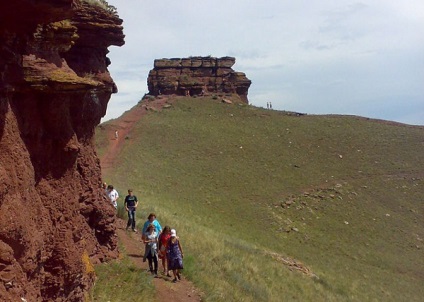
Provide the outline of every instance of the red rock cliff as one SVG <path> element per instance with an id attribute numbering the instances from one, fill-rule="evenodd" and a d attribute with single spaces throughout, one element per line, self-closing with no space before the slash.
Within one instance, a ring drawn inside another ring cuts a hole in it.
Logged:
<path id="1" fill-rule="evenodd" d="M 220 58 L 210 57 L 192 57 L 188 58 L 159 59 L 154 61 L 154 69 L 149 72 L 148 81 L 149 94 L 155 95 L 162 94 L 191 95 L 198 95 L 208 93 L 226 93 L 237 94 L 243 102 L 248 103 L 248 92 L 251 82 L 243 72 L 236 72 L 231 68 L 235 63 L 235 57 L 224 57 Z"/>
<path id="2" fill-rule="evenodd" d="M 0 2 L 0 251 L 0 301 L 78 301 L 83 301 L 94 280 L 93 263 L 118 256 L 116 236 L 114 208 L 106 201 L 100 188 L 101 178 L 100 164 L 94 149 L 93 139 L 94 129 L 106 111 L 107 104 L 116 87 L 108 72 L 107 47 L 111 45 L 123 46 L 122 20 L 107 10 L 75 0 L 16 0 Z"/>

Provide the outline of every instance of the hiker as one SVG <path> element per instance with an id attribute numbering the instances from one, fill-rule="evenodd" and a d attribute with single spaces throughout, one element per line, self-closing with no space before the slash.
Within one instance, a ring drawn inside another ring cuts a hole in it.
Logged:
<path id="1" fill-rule="evenodd" d="M 161 234 L 162 230 L 162 228 L 160 224 L 156 219 L 156 214 L 154 213 L 150 213 L 146 222 L 144 223 L 142 231 L 142 239 L 144 243 L 144 241 L 146 237 L 146 231 L 150 224 L 152 224 L 155 226 L 157 237 Z M 145 263 L 148 250 L 148 246 L 146 244 L 145 249 L 145 251 L 143 259 L 143 263 L 144 261 Z"/>
<path id="2" fill-rule="evenodd" d="M 150 213 L 148 217 L 146 222 L 144 223 L 143 227 L 142 236 L 144 236 L 145 232 L 146 232 L 149 225 L 152 224 L 154 225 L 158 234 L 158 237 L 162 231 L 162 228 L 160 224 L 156 218 L 156 214 L 154 213 Z"/>
<path id="3" fill-rule="evenodd" d="M 119 197 L 119 196 L 118 192 L 114 189 L 113 185 L 108 185 L 107 188 L 107 195 L 109 199 L 115 208 L 117 208 L 117 201 Z"/>
<path id="4" fill-rule="evenodd" d="M 102 185 L 103 192 L 105 197 L 108 198 L 109 198 L 108 195 L 107 183 L 105 182 L 103 182 Z"/>
<path id="5" fill-rule="evenodd" d="M 146 256 L 148 260 L 150 272 L 156 277 L 157 277 L 158 265 L 157 244 L 157 235 L 155 227 L 153 224 L 150 224 L 147 229 L 145 236 L 144 243 L 145 243 L 147 248 L 146 247 L 147 254 Z"/>
<path id="6" fill-rule="evenodd" d="M 159 238 L 158 256 L 160 260 L 161 258 L 163 269 L 163 275 L 165 275 L 169 277 L 171 277 L 170 273 L 169 275 L 167 256 L 166 255 L 167 246 L 168 242 L 171 237 L 171 230 L 169 226 L 165 226 Z"/>
<path id="7" fill-rule="evenodd" d="M 174 278 L 172 282 L 176 283 L 178 277 L 178 280 L 181 280 L 181 275 L 180 270 L 183 269 L 183 261 L 184 253 L 183 253 L 179 239 L 176 234 L 176 230 L 172 228 L 171 233 L 171 237 L 168 242 L 167 250 L 168 264 L 168 269 L 173 271 Z"/>
<path id="8" fill-rule="evenodd" d="M 138 201 L 137 197 L 133 194 L 133 190 L 132 189 L 128 189 L 128 194 L 125 198 L 124 205 L 125 208 L 128 213 L 128 220 L 126 228 L 127 231 L 130 226 L 131 226 L 133 232 L 137 232 L 136 228 L 136 224 L 135 220 L 136 216 L 136 209 L 138 205 Z"/>
<path id="9" fill-rule="evenodd" d="M 118 130 L 116 130 L 115 133 L 115 138 L 117 141 L 118 137 Z"/>

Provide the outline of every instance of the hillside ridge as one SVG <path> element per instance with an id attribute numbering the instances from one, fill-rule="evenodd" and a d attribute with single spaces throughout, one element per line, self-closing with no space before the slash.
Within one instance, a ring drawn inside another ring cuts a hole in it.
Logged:
<path id="1" fill-rule="evenodd" d="M 133 187 L 143 199 L 142 210 L 159 213 L 160 220 L 172 224 L 182 236 L 189 263 L 187 272 L 210 300 L 280 301 L 282 297 L 305 301 L 361 301 L 382 297 L 388 301 L 396 301 L 400 296 L 419 302 L 420 268 L 424 267 L 422 256 L 422 172 L 423 156 L 421 151 L 424 140 L 423 128 L 353 116 L 333 115 L 297 115 L 240 104 L 230 104 L 211 97 L 179 97 L 177 101 L 169 101 L 160 109 L 145 110 L 146 114 L 133 125 L 115 163 L 115 169 L 106 176 L 119 188 Z M 103 124 L 96 137 L 99 144 L 112 140 L 117 121 L 113 120 Z M 157 100 L 150 98 L 136 106 L 152 106 Z M 107 130 L 112 136 L 105 139 Z M 299 263 L 305 264 L 300 270 Z"/>

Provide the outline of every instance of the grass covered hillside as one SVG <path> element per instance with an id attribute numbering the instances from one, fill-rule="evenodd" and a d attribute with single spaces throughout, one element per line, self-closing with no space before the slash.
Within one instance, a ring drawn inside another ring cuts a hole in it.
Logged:
<path id="1" fill-rule="evenodd" d="M 350 116 L 291 116 L 282 112 L 261 109 L 247 105 L 227 104 L 208 98 L 181 98 L 169 108 L 150 112 L 137 123 L 127 138 L 112 173 L 103 176 L 124 195 L 127 188 L 133 188 L 140 201 L 138 224 L 142 223 L 149 212 L 155 211 L 162 225 L 169 225 L 176 228 L 185 249 L 185 273 L 205 294 L 205 301 L 423 301 L 424 290 L 424 128 L 391 123 Z M 97 130 L 97 140 L 100 147 L 105 140 L 105 129 L 117 121 L 110 121 Z"/>

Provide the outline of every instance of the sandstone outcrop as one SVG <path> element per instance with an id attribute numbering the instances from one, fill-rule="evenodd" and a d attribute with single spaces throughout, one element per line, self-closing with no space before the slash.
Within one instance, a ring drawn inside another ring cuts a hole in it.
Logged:
<path id="1" fill-rule="evenodd" d="M 149 94 L 156 96 L 160 94 L 169 95 L 173 94 L 178 95 L 199 95 L 217 93 L 226 93 L 237 94 L 243 102 L 248 103 L 248 90 L 252 81 L 248 79 L 244 73 L 235 71 L 231 68 L 235 63 L 235 58 L 231 57 L 224 57 L 220 58 L 210 57 L 191 57 L 186 58 L 158 59 L 154 61 L 154 68 L 149 72 L 148 81 L 147 79 Z"/>
<path id="2" fill-rule="evenodd" d="M 95 277 L 92 264 L 118 256 L 115 232 L 115 210 L 105 199 L 101 187 L 101 172 L 93 141 L 94 129 L 106 112 L 107 104 L 116 87 L 108 72 L 107 46 L 112 45 L 120 46 L 124 44 L 122 21 L 113 13 L 98 6 L 75 0 L 16 0 L 0 2 L 0 251 L 0 301 L 84 301 Z"/>

